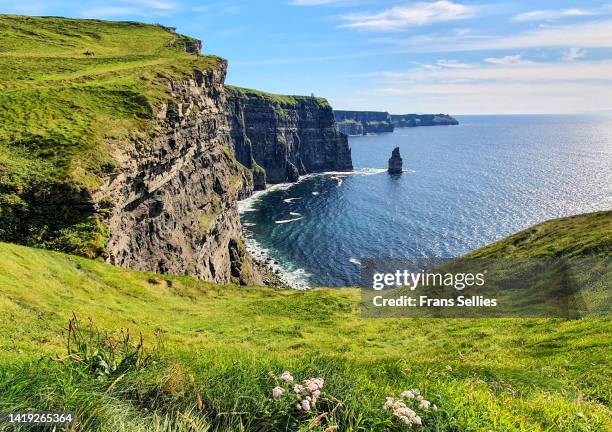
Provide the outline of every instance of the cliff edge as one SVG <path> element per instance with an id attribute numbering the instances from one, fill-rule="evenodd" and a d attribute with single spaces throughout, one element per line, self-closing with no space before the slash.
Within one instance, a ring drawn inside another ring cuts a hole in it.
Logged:
<path id="1" fill-rule="evenodd" d="M 294 182 L 303 174 L 326 171 L 345 171 L 352 170 L 351 154 L 347 138 L 337 130 L 332 109 L 325 99 L 316 97 L 277 95 L 249 89 L 227 86 L 227 105 L 235 154 L 238 161 L 253 171 L 256 189 L 263 189 L 266 183 Z"/>

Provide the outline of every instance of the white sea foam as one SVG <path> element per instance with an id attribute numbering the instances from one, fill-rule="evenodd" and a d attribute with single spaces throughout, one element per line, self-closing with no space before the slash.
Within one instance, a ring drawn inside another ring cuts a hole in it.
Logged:
<path id="1" fill-rule="evenodd" d="M 297 200 L 299 200 L 303 198 L 301 197 L 293 197 L 291 198 L 283 199 L 283 202 L 286 203 L 291 203 Z"/>
<path id="2" fill-rule="evenodd" d="M 317 196 L 321 193 L 314 191 L 316 192 L 312 192 L 312 195 L 315 196 Z"/>
<path id="3" fill-rule="evenodd" d="M 351 257 L 348 261 L 356 265 L 361 265 L 361 261 L 359 259 Z"/>
<path id="4" fill-rule="evenodd" d="M 310 289 L 308 282 L 308 277 L 311 275 L 301 268 L 294 268 L 292 265 L 287 268 L 271 257 L 268 249 L 262 247 L 254 238 L 247 234 L 246 239 L 246 246 L 247 250 L 258 263 L 267 267 L 272 272 L 278 275 L 283 283 L 289 287 L 298 290 L 306 290 Z"/>
<path id="5" fill-rule="evenodd" d="M 300 213 L 296 212 L 290 212 L 289 214 L 293 216 L 304 216 Z"/>
<path id="6" fill-rule="evenodd" d="M 294 222 L 305 218 L 302 216 L 300 217 L 289 219 L 275 221 L 276 224 L 284 224 Z"/>

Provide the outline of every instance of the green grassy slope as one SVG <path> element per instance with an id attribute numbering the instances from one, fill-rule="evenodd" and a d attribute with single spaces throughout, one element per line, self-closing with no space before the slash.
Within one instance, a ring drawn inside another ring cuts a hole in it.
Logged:
<path id="1" fill-rule="evenodd" d="M 305 102 L 308 103 L 316 102 L 320 107 L 330 109 L 331 108 L 327 99 L 320 97 L 293 95 L 283 95 L 270 93 L 258 90 L 232 86 L 225 86 L 230 92 L 234 92 L 245 97 L 254 98 L 260 98 L 269 103 L 274 103 L 284 107 L 296 107 Z"/>
<path id="2" fill-rule="evenodd" d="M 210 56 L 197 56 L 186 53 L 183 48 L 189 39 L 159 26 L 122 22 L 0 15 L 0 163 L 0 240 L 53 248 L 93 256 L 99 255 L 105 239 L 105 230 L 87 206 L 87 194 L 100 185 L 100 178 L 113 172 L 117 163 L 112 155 L 115 148 L 120 148 L 129 140 L 145 140 L 152 131 L 155 107 L 161 102 L 169 99 L 167 77 L 179 78 L 191 73 L 194 68 L 205 70 L 218 64 L 220 59 Z M 84 52 L 93 52 L 94 56 L 86 56 Z"/>
<path id="3" fill-rule="evenodd" d="M 381 408 L 386 397 L 417 386 L 439 410 L 419 410 L 426 431 L 606 431 L 612 429 L 610 355 L 612 332 L 609 319 L 366 319 L 359 316 L 359 292 L 354 289 L 318 289 L 307 292 L 279 291 L 256 287 L 219 286 L 185 277 L 163 276 L 124 270 L 83 258 L 7 244 L 0 245 L 0 410 L 34 407 L 70 410 L 79 414 L 73 430 L 275 430 L 404 430 Z M 163 351 L 154 355 L 154 362 L 139 363 L 96 378 L 90 363 L 66 360 L 66 324 L 72 312 L 117 335 L 121 327 L 143 332 L 147 346 L 155 345 L 155 333 L 162 333 Z M 590 250 L 602 246 L 582 228 L 598 227 L 600 244 L 606 244 L 612 223 L 610 212 L 551 221 L 526 232 L 555 233 L 556 244 L 577 247 L 584 241 Z M 324 396 L 315 414 L 299 414 L 287 402 L 271 400 L 270 393 L 282 371 L 290 370 L 298 380 L 321 375 L 327 380 Z M 538 255 L 541 245 L 534 239 L 534 249 L 524 241 L 512 249 L 516 257 Z M 476 254 L 505 248 L 509 239 L 480 250 Z M 47 360 L 54 355 L 64 356 L 62 361 Z"/>

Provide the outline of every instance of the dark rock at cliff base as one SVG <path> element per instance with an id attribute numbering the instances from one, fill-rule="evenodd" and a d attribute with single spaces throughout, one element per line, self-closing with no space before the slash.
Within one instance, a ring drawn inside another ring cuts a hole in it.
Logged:
<path id="1" fill-rule="evenodd" d="M 399 147 L 397 147 L 392 151 L 392 155 L 388 163 L 388 172 L 391 174 L 401 174 L 402 172 L 403 161 L 400 155 Z"/>

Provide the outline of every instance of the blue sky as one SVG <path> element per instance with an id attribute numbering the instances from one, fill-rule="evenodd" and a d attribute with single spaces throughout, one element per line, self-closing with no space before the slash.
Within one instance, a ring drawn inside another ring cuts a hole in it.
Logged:
<path id="1" fill-rule="evenodd" d="M 0 12 L 156 22 L 177 27 L 177 31 L 203 39 L 204 51 L 229 59 L 228 83 L 280 93 L 321 95 L 327 97 L 335 108 L 383 110 L 395 113 L 422 112 L 446 112 L 454 114 L 507 113 L 556 113 L 612 111 L 612 1 L 484 1 L 443 0 L 421 1 L 338 0 L 260 0 L 256 1 L 226 0 L 199 1 L 193 0 L 0 1 Z"/>

